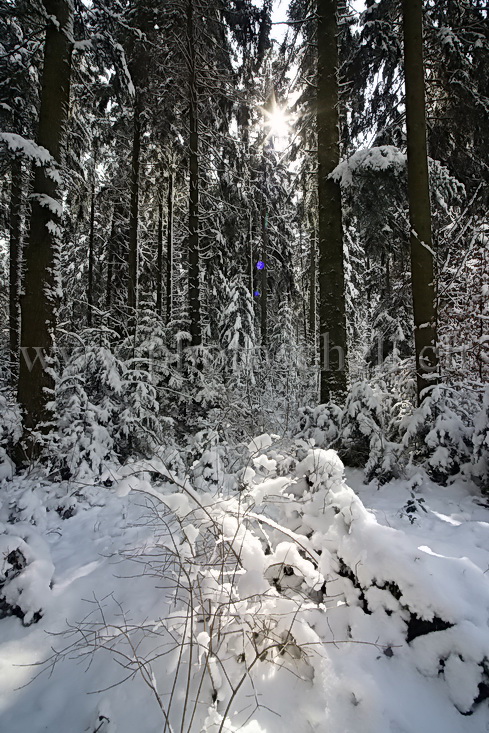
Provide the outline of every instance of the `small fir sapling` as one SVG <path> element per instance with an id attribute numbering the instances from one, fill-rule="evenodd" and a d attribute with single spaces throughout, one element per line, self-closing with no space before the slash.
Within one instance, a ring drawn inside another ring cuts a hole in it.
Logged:
<path id="1" fill-rule="evenodd" d="M 405 422 L 403 426 L 404 430 L 403 443 L 406 450 L 411 450 L 414 461 L 423 463 L 431 479 L 442 485 L 446 485 L 451 477 L 457 475 L 470 458 L 470 429 L 471 419 L 462 402 L 462 397 L 454 390 L 446 385 L 440 384 L 427 389 L 421 404 Z"/>
<path id="2" fill-rule="evenodd" d="M 51 405 L 58 429 L 52 438 L 53 446 L 67 478 L 73 476 L 101 475 L 107 462 L 118 462 L 120 455 L 147 454 L 156 447 L 158 441 L 155 433 L 157 429 L 156 416 L 158 409 L 156 394 L 147 371 L 135 369 L 121 361 L 103 339 L 100 345 L 88 340 L 86 346 L 74 348 L 63 368 L 57 382 L 54 399 Z"/>
<path id="3" fill-rule="evenodd" d="M 15 470 L 13 462 L 9 456 L 9 453 L 13 446 L 20 438 L 22 434 L 22 422 L 21 413 L 18 405 L 11 399 L 6 391 L 0 391 L 0 480 L 12 478 Z"/>
<path id="4" fill-rule="evenodd" d="M 227 353 L 227 358 L 223 364 L 223 376 L 227 380 L 236 375 L 240 378 L 250 378 L 253 382 L 253 351 L 255 343 L 254 324 L 254 312 L 252 298 L 248 289 L 240 276 L 234 276 L 231 281 L 226 287 L 226 303 L 220 317 L 219 328 L 219 341 L 221 346 Z"/>
<path id="5" fill-rule="evenodd" d="M 474 429 L 472 436 L 472 451 L 470 469 L 470 474 L 474 481 L 480 488 L 483 494 L 489 494 L 489 387 L 486 387 L 484 392 L 482 408 L 476 418 Z"/>
<path id="6" fill-rule="evenodd" d="M 307 406 L 299 408 L 299 419 L 294 431 L 297 437 L 306 440 L 312 440 L 314 444 L 321 448 L 329 448 L 335 445 L 340 433 L 342 414 L 341 408 L 332 402 L 314 407 Z"/>
<path id="7" fill-rule="evenodd" d="M 365 480 L 368 482 L 374 479 L 384 484 L 400 474 L 399 462 L 400 446 L 392 441 L 389 434 L 390 414 L 393 402 L 393 398 L 381 383 L 372 386 L 366 382 L 360 382 L 352 386 L 346 401 L 343 413 L 339 446 L 340 454 L 347 465 L 365 467 Z"/>

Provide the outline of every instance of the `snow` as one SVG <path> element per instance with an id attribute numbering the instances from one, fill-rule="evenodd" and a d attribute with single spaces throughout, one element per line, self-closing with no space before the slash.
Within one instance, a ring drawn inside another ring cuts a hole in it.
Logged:
<path id="1" fill-rule="evenodd" d="M 380 171 L 391 170 L 399 173 L 405 170 L 406 163 L 407 159 L 406 154 L 401 151 L 395 146 L 385 145 L 376 147 L 361 149 L 357 150 L 353 155 L 343 161 L 335 168 L 331 174 L 332 178 L 343 187 L 347 187 L 353 184 L 354 175 L 362 170 Z"/>
<path id="2" fill-rule="evenodd" d="M 0 729 L 10 733 L 59 732 L 152 733 L 165 727 L 158 699 L 169 713 L 172 730 L 280 733 L 284 730 L 353 733 L 479 733 L 489 728 L 488 701 L 475 705 L 489 652 L 489 512 L 460 480 L 440 490 L 424 475 L 416 484 L 417 507 L 423 498 L 425 510 L 409 515 L 401 509 L 412 497 L 413 479 L 396 479 L 381 487 L 364 484 L 361 470 L 345 469 L 335 451 L 278 442 L 275 436 L 264 434 L 249 441 L 250 464 L 240 469 L 241 492 L 196 492 L 189 478 L 172 472 L 160 458 L 130 462 L 109 472 L 113 486 L 54 484 L 35 476 L 4 477 L 1 484 L 0 595 L 24 615 L 0 618 Z M 427 623 L 442 619 L 444 627 L 417 635 L 412 614 Z M 24 568 L 13 572 L 13 551 L 25 556 Z M 33 666 L 52 657 L 53 649 L 62 653 L 54 665 Z M 187 678 L 190 684 L 186 723 L 182 725 Z M 70 506 L 75 512 L 63 520 L 57 508 Z M 142 659 L 147 682 L 137 670 Z"/>
<path id="3" fill-rule="evenodd" d="M 11 479 L 15 472 L 15 467 L 13 462 L 6 453 L 4 448 L 0 447 L 0 481 L 7 479 Z"/>
<path id="4" fill-rule="evenodd" d="M 52 164 L 55 162 L 48 150 L 43 147 L 38 145 L 33 141 L 14 133 L 0 132 L 0 142 L 4 142 L 12 152 L 20 152 L 22 155 L 36 163 L 36 165 L 43 165 Z"/>
<path id="5" fill-rule="evenodd" d="M 33 622 L 36 614 L 44 614 L 49 607 L 51 600 L 51 590 L 50 585 L 54 569 L 51 559 L 49 549 L 43 538 L 29 525 L 18 523 L 12 527 L 7 525 L 4 529 L 4 533 L 0 538 L 0 556 L 3 562 L 0 572 L 0 581 L 3 587 L 1 592 L 4 599 L 8 605 L 20 608 L 23 615 L 23 622 L 26 626 Z M 20 554 L 22 564 L 24 558 L 27 564 L 18 574 L 14 568 L 15 563 L 9 559 L 16 553 Z"/>
<path id="6" fill-rule="evenodd" d="M 63 208 L 60 202 L 45 194 L 31 194 L 31 199 L 34 199 L 38 201 L 39 205 L 47 209 L 61 219 L 63 212 Z"/>

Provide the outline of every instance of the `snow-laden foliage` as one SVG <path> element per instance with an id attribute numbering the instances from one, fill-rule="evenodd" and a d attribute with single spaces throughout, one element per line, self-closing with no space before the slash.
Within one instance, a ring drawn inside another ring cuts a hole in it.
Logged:
<path id="1" fill-rule="evenodd" d="M 22 428 L 21 423 L 21 416 L 19 406 L 9 395 L 7 391 L 0 391 L 0 445 L 4 446 L 13 441 L 16 441 L 20 437 Z"/>
<path id="2" fill-rule="evenodd" d="M 487 405 L 480 410 L 478 395 L 462 390 L 455 390 L 443 384 L 428 389 L 420 406 L 415 407 L 409 368 L 398 370 L 393 362 L 392 369 L 386 372 L 389 384 L 380 377 L 385 370 L 380 369 L 372 381 L 353 383 L 343 409 L 333 404 L 301 408 L 292 432 L 296 437 L 322 448 L 334 447 L 348 466 L 363 468 L 366 482 L 373 480 L 382 484 L 404 474 L 407 466 L 412 465 L 424 468 L 432 480 L 444 486 L 459 472 L 482 487 L 486 481 L 486 439 Z"/>
<path id="3" fill-rule="evenodd" d="M 107 463 L 118 461 L 121 455 L 144 453 L 154 449 L 158 443 L 156 417 L 158 410 L 155 391 L 148 371 L 136 367 L 133 361 L 123 362 L 116 356 L 106 340 L 102 336 L 98 343 L 88 342 L 86 346 L 75 346 L 69 354 L 57 380 L 55 395 L 51 408 L 57 417 L 57 431 L 53 438 L 56 444 L 57 460 L 68 475 L 75 475 L 79 478 L 94 474 L 101 475 Z"/>
<path id="4" fill-rule="evenodd" d="M 0 479 L 12 477 L 14 470 L 14 466 L 12 461 L 8 454 L 13 445 L 20 439 L 22 432 L 21 412 L 18 405 L 10 396 L 7 391 L 0 391 Z"/>
<path id="5" fill-rule="evenodd" d="M 251 294 L 240 276 L 235 276 L 230 282 L 227 289 L 228 301 L 220 317 L 219 341 L 227 356 L 223 364 L 224 378 L 229 379 L 232 375 L 238 383 L 242 381 L 253 383 L 253 361 L 255 345 L 253 305 Z"/>
<path id="6" fill-rule="evenodd" d="M 472 436 L 472 446 L 473 444 L 471 459 L 470 474 L 475 482 L 481 489 L 484 494 L 489 494 L 489 387 L 485 387 L 482 408 L 476 417 L 474 429 Z"/>
<path id="7" fill-rule="evenodd" d="M 470 438 L 472 419 L 462 396 L 446 385 L 440 384 L 429 389 L 421 404 L 404 422 L 404 433 L 403 440 L 404 446 L 412 452 L 412 456 L 417 463 L 422 462 L 431 478 L 442 485 L 446 485 L 449 479 L 459 473 L 461 469 L 470 458 Z"/>
<path id="8" fill-rule="evenodd" d="M 26 624 L 38 621 L 25 638 L 3 640 L 0 619 L 0 645 L 4 665 L 16 664 L 9 647 L 25 651 L 34 645 L 52 676 L 41 674 L 0 716 L 10 731 L 15 715 L 23 725 L 45 687 L 63 685 L 87 730 L 130 731 L 135 696 L 147 712 L 141 730 L 184 726 L 191 733 L 229 731 L 280 733 L 286 712 L 287 727 L 305 733 L 316 725 L 373 733 L 401 727 L 408 733 L 424 730 L 412 709 L 412 695 L 426 695 L 422 714 L 444 722 L 446 729 L 475 733 L 487 716 L 484 700 L 489 654 L 486 619 L 489 608 L 488 554 L 485 548 L 486 510 L 456 493 L 440 500 L 421 481 L 398 482 L 374 491 L 363 486 L 363 502 L 345 481 L 343 465 L 337 453 L 263 433 L 249 441 L 233 469 L 234 452 L 212 433 L 195 436 L 192 451 L 198 459 L 193 476 L 167 449 L 150 459 L 131 460 L 111 473 L 113 486 L 82 487 L 77 500 L 84 509 L 64 522 L 58 512 L 48 512 L 37 526 L 9 522 L 2 525 L 4 554 L 0 593 Z M 17 478 L 16 488 L 9 482 L 9 496 L 18 500 L 26 492 L 48 508 L 60 486 Z M 65 718 L 63 712 L 43 705 L 31 713 L 49 729 Z M 411 508 L 400 514 L 396 507 L 413 494 L 421 510 L 413 525 Z M 462 503 L 464 514 L 480 521 L 456 522 Z M 49 539 L 50 551 L 37 541 L 42 532 Z M 380 509 L 366 509 L 376 499 Z M 82 661 L 91 662 L 86 675 Z M 234 472 L 235 484 L 225 483 Z"/>
<path id="9" fill-rule="evenodd" d="M 190 477 L 195 488 L 201 491 L 209 491 L 214 492 L 218 489 L 235 489 L 237 485 L 235 474 L 231 469 L 232 463 L 237 464 L 233 459 L 233 451 L 224 442 L 221 435 L 216 430 L 203 430 L 193 436 L 186 450 L 186 460 Z"/>
<path id="10" fill-rule="evenodd" d="M 314 444 L 322 448 L 328 448 L 335 445 L 340 433 L 342 417 L 343 413 L 340 407 L 335 404 L 331 403 L 311 407 L 307 406 L 299 409 L 299 418 L 297 423 L 294 427 L 294 432 L 297 436 L 305 439 L 314 441 Z"/>
<path id="11" fill-rule="evenodd" d="M 38 621 L 49 607 L 51 599 L 51 584 L 54 568 L 47 543 L 29 524 L 17 523 L 13 525 L 0 524 L 0 618 L 10 615 L 15 615 L 22 619 L 24 626 Z"/>
<path id="12" fill-rule="evenodd" d="M 351 186 L 355 176 L 361 176 L 363 171 L 378 172 L 391 171 L 398 175 L 403 174 L 406 168 L 406 154 L 402 152 L 394 146 L 385 145 L 382 146 L 358 150 L 351 156 L 339 164 L 332 173 L 331 177 L 343 187 Z"/>
<path id="13" fill-rule="evenodd" d="M 141 479 L 132 478 L 132 489 L 146 494 L 179 518 L 183 539 L 177 557 L 163 536 L 154 556 L 146 557 L 153 571 L 167 578 L 170 556 L 161 554 L 162 547 L 169 551 L 179 577 L 187 578 L 176 593 L 181 602 L 192 602 L 193 622 L 177 607 L 160 625 L 178 637 L 184 660 L 194 644 L 196 652 L 192 674 L 184 684 L 185 661 L 178 664 L 174 680 L 186 685 L 190 696 L 197 685 L 212 701 L 203 727 L 221 731 L 226 715 L 238 723 L 240 692 L 260 683 L 267 665 L 278 668 L 276 674 L 292 671 L 303 680 L 320 680 L 328 663 L 327 642 L 339 639 L 360 642 L 375 637 L 373 657 L 383 651 L 388 658 L 403 656 L 409 647 L 412 663 L 424 676 L 442 678 L 453 706 L 462 713 L 472 712 L 487 681 L 488 646 L 485 617 L 489 604 L 489 586 L 481 569 L 461 559 L 458 563 L 419 545 L 419 538 L 380 524 L 343 480 L 343 466 L 335 451 L 280 444 L 271 436 L 261 435 L 249 444 L 250 460 L 240 495 L 196 493 L 189 481 L 178 482 L 163 465 L 150 464 L 173 484 L 173 489 L 157 490 Z M 447 592 L 447 584 L 458 583 L 462 577 L 470 591 L 453 598 Z M 332 613 L 331 594 L 343 610 L 341 619 Z M 344 684 L 353 692 L 357 683 L 354 677 Z M 327 626 L 321 619 L 325 613 L 330 619 Z"/>
<path id="14" fill-rule="evenodd" d="M 399 460 L 400 446 L 389 439 L 390 416 L 394 403 L 393 395 L 389 394 L 382 383 L 372 386 L 366 382 L 360 382 L 352 386 L 347 398 L 343 412 L 340 438 L 341 452 L 348 465 L 357 466 L 365 466 L 365 474 L 367 482 L 375 478 L 382 483 L 390 480 L 399 474 Z"/>

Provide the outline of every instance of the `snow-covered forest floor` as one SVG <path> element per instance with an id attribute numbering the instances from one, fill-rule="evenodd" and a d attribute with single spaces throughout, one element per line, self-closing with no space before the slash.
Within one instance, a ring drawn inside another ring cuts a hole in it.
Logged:
<path id="1" fill-rule="evenodd" d="M 168 731 L 241 731 L 256 733 L 327 731 L 336 733 L 479 733 L 489 730 L 489 711 L 485 697 L 489 691 L 489 509 L 471 487 L 459 481 L 445 488 L 432 484 L 423 471 L 381 486 L 364 484 L 361 470 L 344 469 L 335 452 L 309 447 L 303 442 L 285 444 L 262 435 L 249 444 L 249 459 L 238 473 L 239 491 L 232 491 L 228 473 L 197 492 L 189 480 L 174 473 L 161 458 L 129 464 L 104 476 L 105 486 L 52 483 L 38 474 L 2 480 L 1 612 L 10 614 L 0 620 L 0 730 L 11 733 L 122 733 Z"/>

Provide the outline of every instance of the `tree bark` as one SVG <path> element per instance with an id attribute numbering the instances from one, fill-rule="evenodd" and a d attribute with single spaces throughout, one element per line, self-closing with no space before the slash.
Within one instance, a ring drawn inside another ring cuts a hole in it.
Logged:
<path id="1" fill-rule="evenodd" d="M 317 28 L 317 126 L 318 148 L 318 197 L 319 219 L 318 229 L 319 337 L 321 373 L 320 386 L 320 400 L 323 404 L 331 399 L 341 402 L 346 392 L 347 382 L 346 360 L 347 350 L 346 315 L 342 225 L 341 198 L 340 186 L 328 177 L 339 162 L 339 147 L 338 80 L 337 76 L 338 60 L 337 0 L 317 0 L 318 23 Z"/>
<path id="2" fill-rule="evenodd" d="M 254 293 L 254 250 L 253 243 L 254 245 L 253 234 L 253 215 L 251 209 L 249 211 L 248 226 L 247 241 L 249 257 L 249 273 L 248 277 L 249 281 L 249 289 L 253 299 Z"/>
<path id="3" fill-rule="evenodd" d="M 423 63 L 423 31 L 422 0 L 403 0 L 404 58 L 408 168 L 408 188 L 410 228 L 410 245 L 417 388 L 418 403 L 423 389 L 432 384 L 438 365 L 436 349 L 437 339 L 433 251 L 432 246 L 431 219 L 427 149 L 424 72 Z"/>
<path id="4" fill-rule="evenodd" d="M 115 251 L 116 247 L 115 242 L 117 234 L 117 224 L 118 206 L 117 203 L 114 207 L 112 215 L 111 230 L 108 245 L 107 264 L 106 287 L 106 307 L 110 310 L 112 303 L 113 282 L 115 265 Z"/>
<path id="5" fill-rule="evenodd" d="M 189 68 L 189 122 L 190 129 L 189 150 L 190 154 L 189 163 L 189 232 L 188 255 L 188 293 L 191 342 L 193 346 L 201 345 L 200 292 L 199 224 L 199 166 L 198 149 L 199 145 L 198 122 L 198 95 L 194 12 L 192 0 L 190 0 L 187 7 L 187 29 Z"/>
<path id="6" fill-rule="evenodd" d="M 94 250 L 95 228 L 95 202 L 96 198 L 95 193 L 95 182 L 93 182 L 91 190 L 90 207 L 90 221 L 89 236 L 88 259 L 88 273 L 87 296 L 87 304 L 88 308 L 87 313 L 87 323 L 88 327 L 92 327 L 93 315 L 94 293 L 93 294 L 94 282 Z"/>
<path id="7" fill-rule="evenodd" d="M 162 192 L 160 190 L 157 195 L 158 203 L 157 243 L 157 269 L 156 296 L 156 309 L 157 313 L 161 318 L 162 312 L 162 298 L 163 276 L 163 209 L 164 205 Z"/>
<path id="8" fill-rule="evenodd" d="M 173 302 L 173 245 L 174 191 L 174 172 L 172 168 L 169 177 L 167 209 L 167 252 L 166 275 L 166 306 L 167 324 L 171 322 L 172 318 Z"/>
<path id="9" fill-rule="evenodd" d="M 317 331 L 316 320 L 317 322 L 316 309 L 316 290 L 317 284 L 316 261 L 316 240 L 315 231 L 310 231 L 310 274 L 309 297 L 309 337 L 311 342 L 316 345 Z M 314 353 L 316 352 L 316 348 L 314 348 Z"/>
<path id="10" fill-rule="evenodd" d="M 260 272 L 260 299 L 261 303 L 260 318 L 261 340 L 261 346 L 266 348 L 268 343 L 268 277 L 267 272 L 269 243 L 268 220 L 268 214 L 266 198 L 267 194 L 267 162 L 264 158 L 264 177 L 265 181 L 262 205 L 262 246 L 261 259 L 264 264 L 263 268 Z"/>
<path id="11" fill-rule="evenodd" d="M 22 218 L 22 162 L 18 159 L 13 159 L 11 169 L 11 184 L 9 217 L 10 229 L 9 252 L 9 338 L 10 354 L 11 380 L 15 385 L 18 375 L 19 343 L 19 305 L 20 291 Z"/>
<path id="12" fill-rule="evenodd" d="M 35 354 L 32 349 L 39 348 L 38 354 L 45 354 L 51 351 L 56 324 L 57 292 L 56 262 L 59 244 L 61 198 L 57 182 L 50 177 L 48 166 L 38 166 L 35 170 L 28 241 L 25 250 L 25 292 L 21 299 L 21 352 L 18 387 L 18 398 L 25 411 L 24 420 L 28 453 L 32 455 L 34 444 L 27 432 L 40 426 L 48 417 L 47 403 L 50 398 L 46 390 L 53 389 L 53 382 L 40 357 L 33 361 Z M 73 11 L 71 0 L 42 0 L 48 17 L 44 49 L 44 60 L 41 86 L 39 123 L 37 143 L 48 150 L 57 163 L 61 164 L 69 104 L 71 67 Z"/>
<path id="13" fill-rule="evenodd" d="M 129 317 L 134 326 L 137 318 L 138 298 L 138 262 L 139 258 L 138 245 L 139 213 L 139 189 L 140 167 L 141 133 L 141 104 L 140 93 L 137 89 L 134 107 L 133 138 L 131 172 L 131 191 L 129 225 L 128 273 L 128 305 L 130 312 Z"/>

